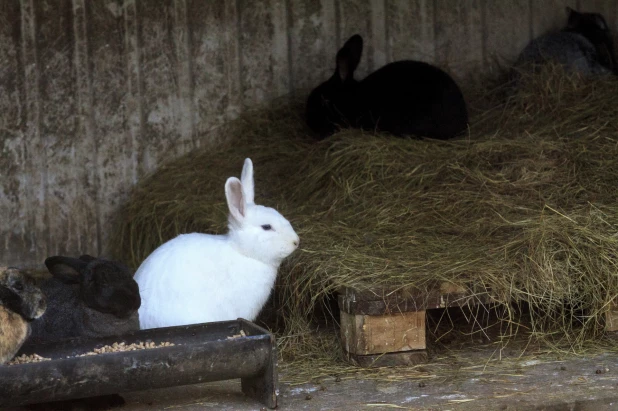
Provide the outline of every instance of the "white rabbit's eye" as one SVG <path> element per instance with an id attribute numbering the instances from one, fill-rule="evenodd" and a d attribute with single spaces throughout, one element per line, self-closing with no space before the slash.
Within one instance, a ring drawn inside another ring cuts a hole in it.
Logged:
<path id="1" fill-rule="evenodd" d="M 261 226 L 265 231 L 267 231 L 272 229 L 272 226 L 269 224 L 266 224 Z"/>

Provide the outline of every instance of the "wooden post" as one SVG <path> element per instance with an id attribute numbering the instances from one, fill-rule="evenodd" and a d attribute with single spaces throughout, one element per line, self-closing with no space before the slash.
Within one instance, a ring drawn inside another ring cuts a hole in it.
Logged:
<path id="1" fill-rule="evenodd" d="M 605 330 L 611 332 L 618 331 L 618 305 L 615 301 L 609 304 L 609 308 L 605 314 L 606 317 Z"/>

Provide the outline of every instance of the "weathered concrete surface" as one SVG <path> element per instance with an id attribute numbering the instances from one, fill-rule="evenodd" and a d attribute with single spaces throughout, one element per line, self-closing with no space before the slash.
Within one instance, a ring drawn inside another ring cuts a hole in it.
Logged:
<path id="1" fill-rule="evenodd" d="M 169 158 L 177 157 L 218 139 L 220 125 L 236 117 L 243 111 L 289 92 L 302 93 L 333 74 L 336 51 L 351 34 L 362 33 L 366 46 L 358 73 L 359 78 L 392 60 L 408 58 L 434 62 L 461 79 L 491 70 L 494 56 L 508 64 L 531 37 L 565 24 L 565 6 L 603 12 L 613 30 L 618 29 L 618 4 L 613 0 L 519 0 L 510 2 L 430 0 L 256 0 L 220 1 L 174 0 L 8 0 L 0 2 L 0 173 L 0 264 L 38 267 L 49 254 L 105 254 L 112 225 L 110 219 L 134 184 Z"/>
<path id="2" fill-rule="evenodd" d="M 483 361 L 492 352 L 471 350 L 468 355 L 479 358 L 478 366 L 471 369 L 453 367 L 452 376 L 445 380 L 428 378 L 399 382 L 389 382 L 387 377 L 380 380 L 345 380 L 338 382 L 334 378 L 326 379 L 319 384 L 308 384 L 292 387 L 282 383 L 278 410 L 389 410 L 394 409 L 417 410 L 459 410 L 463 411 L 496 410 L 512 411 L 521 410 L 588 410 L 601 411 L 618 409 L 618 354 L 610 354 L 564 361 L 545 361 L 542 356 L 535 360 L 528 359 L 519 363 L 512 369 L 494 370 Z M 159 410 L 169 409 L 192 410 L 263 410 L 262 405 L 244 396 L 241 391 L 239 381 L 233 380 L 206 384 L 124 394 L 127 403 L 121 410 L 126 411 Z M 432 367 L 431 362 L 426 367 L 429 375 Z"/>
<path id="3" fill-rule="evenodd" d="M 355 380 L 336 382 L 334 378 L 324 381 L 319 385 L 285 386 L 281 388 L 280 410 L 333 410 L 388 409 L 463 410 L 527 410 L 536 409 L 555 410 L 572 409 L 607 410 L 618 409 L 618 355 L 608 355 L 561 362 L 544 363 L 542 357 L 537 361 L 522 361 L 516 368 L 499 373 L 488 372 L 485 376 L 482 371 L 484 363 L 478 352 L 470 352 L 470 356 L 479 356 L 478 372 L 453 369 L 453 381 L 419 380 L 392 383 L 387 381 Z M 235 410 L 259 410 L 260 406 L 239 394 L 238 383 L 216 383 L 212 388 L 204 386 L 130 395 L 124 396 L 128 402 L 127 410 L 142 410 L 151 401 L 153 407 L 163 408 L 173 406 L 191 410 L 206 409 Z M 188 405 L 199 401 L 205 404 Z M 431 362 L 426 368 L 431 371 Z M 144 398 L 150 398 L 145 405 Z"/>

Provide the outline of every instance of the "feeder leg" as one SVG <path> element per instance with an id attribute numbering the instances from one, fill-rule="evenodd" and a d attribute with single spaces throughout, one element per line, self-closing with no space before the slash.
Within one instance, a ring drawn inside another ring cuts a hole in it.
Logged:
<path id="1" fill-rule="evenodd" d="M 276 349 L 274 343 L 274 337 L 272 337 L 272 345 L 270 351 L 269 360 L 262 372 L 258 376 L 246 378 L 241 378 L 241 387 L 244 394 L 253 398 L 259 401 L 271 409 L 277 408 L 278 381 L 277 366 L 277 360 Z"/>

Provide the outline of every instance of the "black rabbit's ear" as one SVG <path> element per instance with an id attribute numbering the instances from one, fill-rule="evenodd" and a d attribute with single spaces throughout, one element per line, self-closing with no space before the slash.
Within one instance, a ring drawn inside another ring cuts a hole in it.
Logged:
<path id="1" fill-rule="evenodd" d="M 51 274 L 56 278 L 66 284 L 76 284 L 80 282 L 79 280 L 81 273 L 87 266 L 87 262 L 78 259 L 59 256 L 53 256 L 55 257 L 50 257 L 45 260 L 45 264 Z"/>
<path id="2" fill-rule="evenodd" d="M 609 28 L 605 20 L 601 14 L 595 13 L 591 16 L 594 22 L 601 30 L 605 31 L 609 31 Z"/>
<path id="3" fill-rule="evenodd" d="M 581 25 L 582 14 L 577 11 L 567 6 L 565 9 L 568 17 L 567 27 L 570 28 L 575 28 Z"/>
<path id="4" fill-rule="evenodd" d="M 360 35 L 356 34 L 346 41 L 343 47 L 338 51 L 336 59 L 337 67 L 337 72 L 341 80 L 345 82 L 347 80 L 353 78 L 353 74 L 359 63 L 361 58 L 363 46 L 363 40 Z"/>

